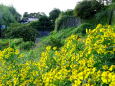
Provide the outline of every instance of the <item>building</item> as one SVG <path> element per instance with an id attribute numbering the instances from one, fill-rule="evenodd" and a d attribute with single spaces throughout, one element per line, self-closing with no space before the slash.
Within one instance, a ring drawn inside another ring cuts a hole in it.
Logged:
<path id="1" fill-rule="evenodd" d="M 38 18 L 36 18 L 30 17 L 26 19 L 23 19 L 19 22 L 23 24 L 29 23 L 34 21 L 38 21 Z"/>

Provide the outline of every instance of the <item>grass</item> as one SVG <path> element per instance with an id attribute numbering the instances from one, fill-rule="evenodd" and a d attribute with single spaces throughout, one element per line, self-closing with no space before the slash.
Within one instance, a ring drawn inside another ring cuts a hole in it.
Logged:
<path id="1" fill-rule="evenodd" d="M 2 49 L 9 47 L 10 41 L 9 43 L 9 39 L 0 39 L 0 50 L 4 50 Z"/>
<path id="2" fill-rule="evenodd" d="M 22 38 L 18 38 L 16 39 L 0 39 L 0 50 L 4 50 L 2 49 L 10 47 L 13 48 L 23 50 L 30 50 L 34 45 L 34 43 L 29 41 L 25 42 L 24 42 Z"/>
<path id="3" fill-rule="evenodd" d="M 25 59 L 39 60 L 39 58 L 41 54 L 41 51 L 42 53 L 45 49 L 45 47 L 49 45 L 58 47 L 58 48 L 64 45 L 64 40 L 68 37 L 73 34 L 77 34 L 77 29 L 79 28 L 76 27 L 72 27 L 74 28 L 69 28 L 63 29 L 59 31 L 55 32 L 51 32 L 49 36 L 41 37 L 39 42 L 37 43 L 35 48 L 34 48 L 29 51 L 24 51 L 23 54 L 24 52 L 27 58 Z M 78 33 L 79 36 L 82 36 L 81 33 Z"/>

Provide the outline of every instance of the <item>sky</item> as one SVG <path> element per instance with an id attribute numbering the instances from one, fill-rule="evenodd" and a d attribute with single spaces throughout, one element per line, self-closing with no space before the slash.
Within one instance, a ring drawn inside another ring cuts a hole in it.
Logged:
<path id="1" fill-rule="evenodd" d="M 0 0 L 0 3 L 8 6 L 14 6 L 12 7 L 16 8 L 17 12 L 18 11 L 22 16 L 24 12 L 30 12 L 28 13 L 37 12 L 44 12 L 48 15 L 51 10 L 53 10 L 53 8 L 58 8 L 63 11 L 67 10 L 68 9 L 73 9 L 76 5 L 77 1 L 78 2 L 82 0 Z"/>

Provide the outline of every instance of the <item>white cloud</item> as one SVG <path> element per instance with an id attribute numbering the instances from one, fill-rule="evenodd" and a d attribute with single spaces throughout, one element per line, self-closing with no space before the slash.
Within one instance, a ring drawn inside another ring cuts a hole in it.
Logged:
<path id="1" fill-rule="evenodd" d="M 0 3 L 2 3 L 6 5 L 13 5 L 21 15 L 22 14 L 25 12 L 45 12 L 47 14 L 54 8 L 59 8 L 61 10 L 73 9 L 78 1 L 81 1 L 79 0 L 0 0 Z"/>

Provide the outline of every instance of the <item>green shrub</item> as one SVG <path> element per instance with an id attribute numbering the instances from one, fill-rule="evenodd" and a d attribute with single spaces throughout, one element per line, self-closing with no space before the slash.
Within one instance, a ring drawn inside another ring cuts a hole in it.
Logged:
<path id="1" fill-rule="evenodd" d="M 23 38 L 24 41 L 35 41 L 36 37 L 38 33 L 37 30 L 33 29 L 31 26 L 27 25 L 21 25 L 21 23 L 18 27 L 17 25 L 13 27 L 10 27 L 6 30 L 5 35 L 6 37 L 15 38 Z"/>
<path id="2" fill-rule="evenodd" d="M 110 10 L 109 11 L 106 7 L 104 8 L 99 12 L 95 14 L 95 18 L 97 18 L 94 20 L 98 22 L 96 23 L 105 24 L 109 24 L 109 20 Z"/>
<path id="3" fill-rule="evenodd" d="M 23 39 L 19 38 L 21 39 L 10 39 L 9 42 L 10 44 L 8 45 L 12 48 L 17 48 L 23 41 Z"/>
<path id="4" fill-rule="evenodd" d="M 51 36 L 49 41 L 48 44 L 49 45 L 58 47 L 58 48 L 62 46 L 63 44 L 62 40 L 61 39 L 61 38 Z"/>
<path id="5" fill-rule="evenodd" d="M 26 41 L 28 42 L 23 42 L 20 44 L 19 44 L 18 48 L 21 50 L 30 50 L 35 44 L 35 43 L 31 41 Z"/>
<path id="6" fill-rule="evenodd" d="M 77 27 L 76 33 L 86 34 L 86 29 L 93 29 L 95 26 L 89 23 L 83 23 L 85 24 L 81 24 L 81 25 Z"/>
<path id="7" fill-rule="evenodd" d="M 0 39 L 0 50 L 4 50 L 3 49 L 8 47 L 9 45 L 9 40 L 5 39 Z"/>
<path id="8" fill-rule="evenodd" d="M 67 19 L 67 16 L 66 16 L 62 14 L 60 14 L 60 16 L 56 19 L 55 24 L 55 31 L 58 31 L 59 30 L 61 25 L 63 21 Z"/>

